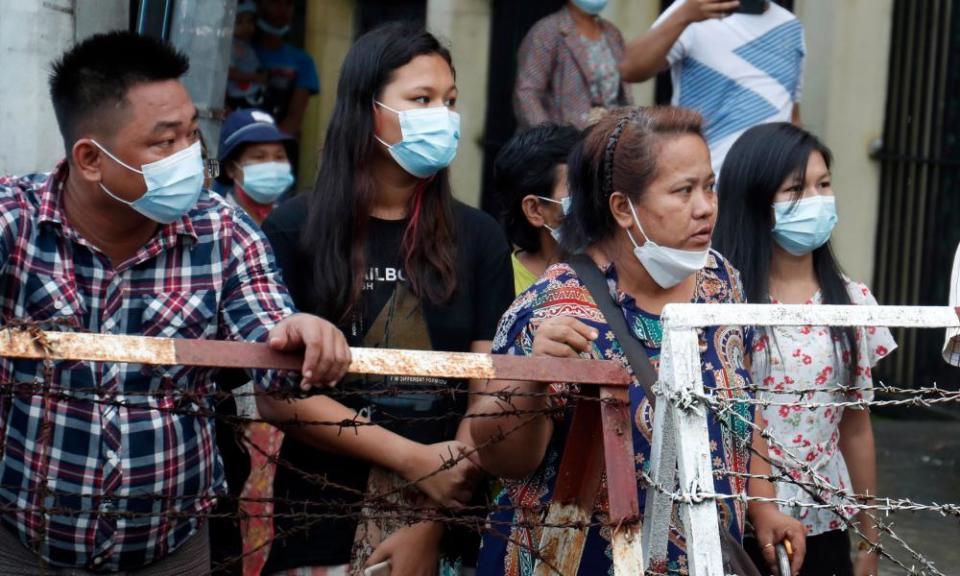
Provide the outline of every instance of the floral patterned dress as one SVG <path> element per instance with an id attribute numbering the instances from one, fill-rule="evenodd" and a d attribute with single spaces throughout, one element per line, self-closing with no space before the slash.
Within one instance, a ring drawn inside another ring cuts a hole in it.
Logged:
<path id="1" fill-rule="evenodd" d="M 897 347 L 889 330 L 883 326 L 856 330 L 858 354 L 854 378 L 851 383 L 848 367 L 850 356 L 826 326 L 785 326 L 759 331 L 752 350 L 752 372 L 754 381 L 764 388 L 757 397 L 772 404 L 761 409 L 763 426 L 770 431 L 775 441 L 770 443 L 770 455 L 773 462 L 781 465 L 794 479 L 810 484 L 811 477 L 797 469 L 796 459 L 806 464 L 831 485 L 852 493 L 850 476 L 839 446 L 839 427 L 845 408 L 828 406 L 812 408 L 780 405 L 786 403 L 831 403 L 873 399 L 872 368 Z M 844 508 L 842 516 L 829 509 L 815 509 L 793 506 L 782 506 L 782 511 L 801 521 L 811 536 L 846 528 L 846 522 L 856 513 L 851 507 Z M 815 499 L 799 485 L 787 482 L 777 482 L 778 498 L 812 503 Z M 847 280 L 847 290 L 854 305 L 878 305 L 866 286 Z M 822 304 L 821 294 L 817 293 L 807 304 Z M 827 501 L 837 503 L 839 497 L 822 494 Z M 853 383 L 852 389 L 842 390 L 838 388 Z"/>
<path id="2" fill-rule="evenodd" d="M 555 432 L 540 467 L 530 476 L 521 480 L 506 480 L 489 520 L 490 529 L 483 539 L 478 575 L 527 576 L 533 574 L 535 558 L 530 552 L 539 546 L 541 525 L 551 500 L 572 410 L 558 418 Z M 560 264 L 550 267 L 542 278 L 518 297 L 501 322 L 494 344 L 494 353 L 530 356 L 536 327 L 544 319 L 560 316 L 572 316 L 597 329 L 601 336 L 593 345 L 590 358 L 618 360 L 630 369 L 621 348 L 588 291 L 568 265 Z M 699 332 L 704 385 L 728 397 L 749 399 L 744 389 L 751 379 L 743 360 L 753 332 L 739 327 L 713 327 Z M 749 471 L 751 432 L 733 415 L 724 416 L 722 422 L 712 415 L 708 419 L 714 469 Z M 743 303 L 743 295 L 737 272 L 715 251 L 708 259 L 707 266 L 698 273 L 694 303 Z M 659 317 L 640 309 L 634 299 L 617 290 L 617 273 L 611 264 L 604 273 L 633 334 L 639 338 L 657 368 L 663 330 Z M 634 450 L 637 473 L 649 472 L 653 413 L 638 381 L 629 390 Z M 596 526 L 589 528 L 577 574 L 590 576 L 613 573 L 609 529 Z M 685 541 L 678 515 L 672 515 L 666 564 L 650 566 L 653 570 L 674 575 L 688 575 Z M 742 539 L 746 511 L 742 503 L 725 500 L 717 504 L 721 521 L 736 539 Z M 743 477 L 716 473 L 715 490 L 721 493 L 741 493 L 747 488 Z M 594 512 L 594 522 L 605 524 L 607 504 L 603 487 Z M 734 403 L 739 415 L 753 422 L 752 403 Z M 644 508 L 645 489 L 638 481 L 640 511 Z M 568 385 L 554 384 L 556 390 L 568 389 Z"/>

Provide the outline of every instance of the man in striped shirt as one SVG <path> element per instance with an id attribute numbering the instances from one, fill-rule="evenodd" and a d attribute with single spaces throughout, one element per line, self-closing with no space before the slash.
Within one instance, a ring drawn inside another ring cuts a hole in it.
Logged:
<path id="1" fill-rule="evenodd" d="M 306 350 L 300 385 L 329 385 L 343 376 L 351 358 L 341 332 L 319 318 L 295 313 L 264 237 L 248 217 L 202 187 L 204 168 L 200 155 L 196 108 L 179 79 L 189 68 L 185 57 L 159 41 L 126 33 L 95 36 L 72 48 L 54 64 L 50 82 L 53 103 L 67 156 L 52 173 L 0 178 L 0 309 L 4 322 L 28 321 L 69 330 L 179 338 L 267 341 L 277 350 Z M 223 469 L 215 445 L 210 369 L 96 362 L 59 362 L 49 371 L 39 361 L 0 359 L 0 572 L 84 574 L 88 571 L 136 571 L 140 573 L 207 573 L 210 568 L 203 516 L 225 490 Z M 252 380 L 264 390 L 297 385 L 274 371 L 251 371 Z M 56 387 L 58 394 L 25 393 L 13 382 Z"/>

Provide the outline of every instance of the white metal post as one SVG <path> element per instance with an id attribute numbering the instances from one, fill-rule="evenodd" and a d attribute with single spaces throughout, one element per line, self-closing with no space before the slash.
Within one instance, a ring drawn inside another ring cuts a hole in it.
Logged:
<path id="1" fill-rule="evenodd" d="M 676 453 L 679 488 L 691 498 L 679 505 L 686 539 L 688 567 L 692 576 L 723 576 L 722 558 L 719 535 L 719 524 L 716 502 L 712 498 L 698 499 L 697 495 L 703 493 L 711 494 L 715 492 L 709 441 L 706 408 L 693 400 L 695 396 L 703 393 L 703 387 L 698 337 L 695 327 L 669 328 L 668 315 L 665 310 L 660 376 L 664 398 L 657 399 L 668 406 L 676 432 Z M 664 486 L 669 490 L 673 486 Z"/>

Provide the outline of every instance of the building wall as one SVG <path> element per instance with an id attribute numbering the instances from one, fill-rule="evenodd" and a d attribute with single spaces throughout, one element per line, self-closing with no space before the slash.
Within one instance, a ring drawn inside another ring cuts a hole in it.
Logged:
<path id="1" fill-rule="evenodd" d="M 4 70 L 4 80 L 0 85 L 0 143 L 0 174 L 17 174 L 50 170 L 65 154 L 49 96 L 48 81 L 51 62 L 77 40 L 98 32 L 114 29 L 126 29 L 130 4 L 125 0 L 56 0 L 46 1 L 0 0 L 0 57 Z"/>
<path id="2" fill-rule="evenodd" d="M 332 114 L 336 96 L 336 88 L 342 63 L 354 40 L 354 22 L 355 0 L 311 0 L 307 4 L 305 44 L 304 49 L 314 58 L 320 80 L 321 90 L 319 95 L 310 99 L 303 125 L 298 182 L 301 190 L 311 188 L 314 182 L 326 128 Z"/>
<path id="3" fill-rule="evenodd" d="M 487 86 L 491 64 L 489 60 L 490 25 L 491 9 L 490 0 L 428 0 L 427 25 L 429 30 L 449 43 L 453 60 L 458 72 L 457 80 L 458 92 L 457 110 L 461 115 L 461 138 L 456 160 L 451 167 L 451 185 L 455 195 L 464 202 L 478 207 L 480 201 L 481 180 L 483 161 L 483 148 L 482 143 L 485 121 Z"/>

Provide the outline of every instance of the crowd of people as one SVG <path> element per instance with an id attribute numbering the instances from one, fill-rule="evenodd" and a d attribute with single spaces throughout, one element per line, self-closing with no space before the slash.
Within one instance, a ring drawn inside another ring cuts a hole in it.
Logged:
<path id="1" fill-rule="evenodd" d="M 51 172 L 0 178 L 0 307 L 5 321 L 97 333 L 267 342 L 274 350 L 304 353 L 300 374 L 127 364 L 0 359 L 0 382 L 42 382 L 69 394 L 4 394 L 0 399 L 0 573 L 198 575 L 244 551 L 237 502 L 252 473 L 250 442 L 279 457 L 272 488 L 274 538 L 262 573 L 293 576 L 354 574 L 531 576 L 576 404 L 572 384 L 349 375 L 350 346 L 616 360 L 634 376 L 629 410 L 640 508 L 647 497 L 654 412 L 642 362 L 660 366 L 663 306 L 682 302 L 876 305 L 868 287 L 845 276 L 829 245 L 843 191 L 831 188 L 832 155 L 826 144 L 798 125 L 804 43 L 799 21 L 774 4 L 717 0 L 677 0 L 644 36 L 627 43 L 613 24 L 599 18 L 604 0 L 575 0 L 534 26 L 521 48 L 516 94 L 521 129 L 496 158 L 495 183 L 505 211 L 499 220 L 454 199 L 448 174 L 460 137 L 455 65 L 439 39 L 412 24 L 389 23 L 358 38 L 343 63 L 316 181 L 310 192 L 280 202 L 293 183 L 290 148 L 316 80 L 301 65 L 276 106 L 267 104 L 287 30 L 292 2 L 240 2 L 228 95 L 237 109 L 225 120 L 216 155 L 221 169 L 212 192 L 194 105 L 180 81 L 190 63 L 161 41 L 122 32 L 92 36 L 54 62 L 50 90 L 66 156 Z M 774 446 L 751 427 L 714 413 L 707 417 L 716 493 L 758 497 L 717 501 L 723 539 L 750 557 L 759 573 L 775 573 L 774 545 L 789 541 L 793 574 L 877 575 L 878 553 L 869 543 L 851 551 L 850 525 L 875 542 L 878 528 L 839 494 L 798 489 L 809 478 L 790 463 L 804 462 L 832 485 L 867 502 L 876 494 L 876 458 L 868 408 L 793 409 L 789 401 L 871 400 L 873 367 L 897 347 L 885 328 L 714 326 L 699 331 L 703 385 L 736 402 L 739 417 L 781 440 Z M 599 492 L 583 536 L 571 540 L 581 576 L 612 572 L 608 500 Z M 670 68 L 674 78 L 674 106 L 633 107 L 628 84 Z M 449 525 L 433 518 L 415 523 L 378 515 L 377 504 L 405 509 L 490 510 L 489 515 Z M 667 552 L 650 570 L 676 576 L 689 573 L 684 527 L 673 515 Z M 255 403 L 217 401 L 216 389 L 260 391 Z M 948 332 L 943 358 L 960 366 L 960 331 Z M 227 425 L 238 415 L 263 419 L 256 434 Z M 950 299 L 960 306 L 960 250 Z M 298 422 L 354 422 L 360 427 L 302 426 Z M 197 394 L 198 405 L 178 401 L 177 390 Z M 770 482 L 780 468 L 797 482 Z M 776 499 L 836 508 L 777 505 Z M 307 523 L 297 514 L 331 516 Z"/>

